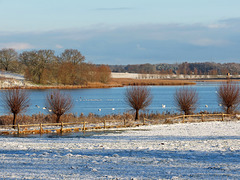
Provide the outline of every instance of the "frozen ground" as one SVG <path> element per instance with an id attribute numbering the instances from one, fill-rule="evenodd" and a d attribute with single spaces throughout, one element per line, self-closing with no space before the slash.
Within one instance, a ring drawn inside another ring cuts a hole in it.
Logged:
<path id="1" fill-rule="evenodd" d="M 19 74 L 12 73 L 4 71 L 1 71 L 0 69 L 0 77 L 11 78 L 19 80 L 24 80 L 24 76 Z"/>
<path id="2" fill-rule="evenodd" d="M 58 137 L 30 137 L 26 138 L 0 137 L 0 179 L 104 179 L 240 179 L 240 121 L 234 122 L 212 122 L 185 124 L 162 125 L 148 126 L 131 129 L 115 132 L 111 131 L 107 133 L 98 133 L 94 135 L 83 137 L 80 135 L 76 137 L 68 136 L 64 138 Z"/>

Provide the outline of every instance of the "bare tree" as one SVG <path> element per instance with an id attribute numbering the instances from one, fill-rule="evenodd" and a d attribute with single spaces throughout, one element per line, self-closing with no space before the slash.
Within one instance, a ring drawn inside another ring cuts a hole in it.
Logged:
<path id="1" fill-rule="evenodd" d="M 218 100 L 220 105 L 221 103 L 222 107 L 227 114 L 231 114 L 232 113 L 236 110 L 240 103 L 240 88 L 238 84 L 230 80 L 227 81 L 222 83 L 218 88 Z"/>
<path id="2" fill-rule="evenodd" d="M 15 128 L 17 117 L 18 114 L 26 110 L 29 106 L 29 101 L 30 101 L 29 97 L 29 93 L 25 89 L 15 88 L 14 89 L 10 89 L 3 91 L 2 98 L 3 103 L 6 109 L 13 114 L 13 128 Z"/>
<path id="3" fill-rule="evenodd" d="M 59 60 L 63 62 L 70 62 L 74 64 L 74 65 L 82 63 L 85 59 L 85 57 L 76 49 L 66 49 L 61 55 Z"/>
<path id="4" fill-rule="evenodd" d="M 98 78 L 101 83 L 106 83 L 110 80 L 111 76 L 111 69 L 108 67 L 110 66 L 102 65 L 98 67 L 98 71 L 97 74 Z"/>
<path id="5" fill-rule="evenodd" d="M 125 94 L 125 102 L 132 108 L 136 111 L 135 120 L 138 120 L 139 116 L 139 110 L 145 109 L 147 107 L 151 104 L 152 100 L 151 90 L 149 88 L 142 86 L 132 86 L 127 88 Z"/>
<path id="6" fill-rule="evenodd" d="M 176 107 L 181 111 L 183 111 L 185 115 L 188 115 L 192 113 L 196 108 L 196 107 L 198 100 L 198 94 L 195 89 L 194 89 L 187 87 L 183 87 L 176 90 L 174 98 Z"/>
<path id="7" fill-rule="evenodd" d="M 0 51 L 0 62 L 2 67 L 7 71 L 8 71 L 13 61 L 17 61 L 18 55 L 18 54 L 15 50 L 10 48 L 11 49 L 7 49 L 5 48 L 1 50 Z"/>
<path id="8" fill-rule="evenodd" d="M 25 75 L 27 79 L 31 80 L 36 83 L 44 83 L 46 80 L 44 75 L 52 71 L 48 71 L 49 69 L 53 69 L 54 68 L 50 65 L 55 61 L 56 61 L 56 56 L 53 54 L 56 53 L 52 50 L 37 50 L 39 51 L 34 50 L 32 51 L 24 51 L 24 52 L 20 54 L 19 58 L 22 63 L 27 67 Z M 50 76 L 50 74 L 47 75 Z"/>
<path id="9" fill-rule="evenodd" d="M 61 116 L 70 110 L 73 106 L 73 102 L 72 98 L 70 94 L 66 94 L 57 90 L 53 90 L 53 91 L 48 94 L 47 93 L 46 100 L 46 106 L 50 111 L 51 113 L 56 115 L 56 122 L 59 123 L 60 121 Z"/>

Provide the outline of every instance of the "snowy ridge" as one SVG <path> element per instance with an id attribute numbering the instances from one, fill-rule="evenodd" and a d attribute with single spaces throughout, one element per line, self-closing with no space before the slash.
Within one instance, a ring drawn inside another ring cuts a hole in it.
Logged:
<path id="1" fill-rule="evenodd" d="M 13 179 L 114 179 L 240 179 L 240 121 L 232 121 L 230 122 L 211 122 L 179 124 L 146 126 L 135 128 L 118 130 L 117 132 L 109 131 L 108 133 L 98 134 L 84 138 L 80 137 L 57 138 L 26 138 L 0 137 L 1 146 L 0 155 L 0 178 Z"/>
<path id="2" fill-rule="evenodd" d="M 19 74 L 12 73 L 3 71 L 0 71 L 0 77 L 9 78 L 15 79 L 18 80 L 24 80 L 24 76 Z"/>
<path id="3" fill-rule="evenodd" d="M 25 78 L 21 75 L 12 73 L 1 71 L 0 72 L 0 77 L 4 79 L 0 79 L 0 88 L 7 88 L 14 87 L 19 86 L 17 87 L 22 87 L 26 85 L 24 79 Z"/>
<path id="4" fill-rule="evenodd" d="M 158 74 L 145 74 L 131 73 L 125 72 L 127 73 L 120 73 L 112 72 L 111 75 L 112 78 L 124 78 L 141 79 L 211 79 L 211 78 L 215 79 L 219 78 L 222 79 L 226 78 L 226 75 L 187 75 L 179 74 L 181 75 L 171 74 L 166 74 L 162 75 Z M 240 75 L 231 75 L 231 78 L 240 78 Z"/>

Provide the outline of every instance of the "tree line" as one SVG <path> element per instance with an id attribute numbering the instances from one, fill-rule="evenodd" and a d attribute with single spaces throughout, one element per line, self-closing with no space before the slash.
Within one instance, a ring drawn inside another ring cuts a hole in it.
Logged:
<path id="1" fill-rule="evenodd" d="M 29 107 L 29 98 L 30 96 L 27 90 L 18 88 L 12 88 L 14 89 L 9 89 L 3 92 L 2 97 L 2 101 L 6 109 L 13 114 L 13 128 L 15 128 L 16 123 L 17 119 L 17 115 L 25 110 Z M 230 80 L 224 82 L 219 86 L 217 91 L 218 99 L 218 103 L 227 114 L 231 114 L 236 111 L 240 104 L 240 88 L 238 84 Z M 131 86 L 126 88 L 125 95 L 124 94 L 126 104 L 134 110 L 135 110 L 135 120 L 139 120 L 139 111 L 145 109 L 151 104 L 153 97 L 151 93 L 151 89 L 145 86 Z M 73 99 L 70 94 L 66 94 L 58 90 L 53 90 L 46 95 L 45 102 L 46 107 L 49 111 L 48 112 L 55 115 L 57 123 L 61 122 L 60 118 L 65 113 L 70 111 L 74 103 Z M 186 115 L 188 115 L 194 112 L 197 106 L 198 98 L 198 94 L 195 89 L 187 87 L 183 87 L 181 88 L 177 88 L 174 97 L 175 105 L 178 110 Z"/>
<path id="2" fill-rule="evenodd" d="M 85 63 L 85 57 L 78 50 L 74 49 L 65 49 L 59 56 L 55 55 L 55 51 L 47 49 L 39 50 L 24 51 L 19 54 L 15 50 L 10 48 L 5 50 L 5 48 L 0 50 L 0 68 L 3 70 L 17 73 L 24 74 L 25 78 L 30 81 L 37 84 L 53 84 L 60 85 L 58 84 L 69 85 L 79 85 L 86 84 L 89 82 L 97 82 L 106 83 L 110 80 L 111 71 L 109 67 L 105 65 L 96 65 L 89 63 Z"/>
<path id="3" fill-rule="evenodd" d="M 182 62 L 184 63 L 166 64 L 168 63 L 156 64 L 148 64 L 150 63 L 145 64 L 125 65 L 111 65 L 110 67 L 112 72 L 124 72 L 150 74 L 174 74 L 195 75 L 226 75 L 227 73 L 234 74 L 232 75 L 240 74 L 240 64 L 238 63 L 223 63 L 225 64 L 210 62 L 194 63 Z"/>
<path id="4" fill-rule="evenodd" d="M 234 113 L 238 108 L 240 104 L 240 88 L 238 84 L 230 80 L 229 80 L 225 82 L 224 82 L 219 86 L 217 90 L 217 94 L 219 106 L 221 106 L 225 113 L 230 114 Z M 145 86 L 133 86 L 127 88 L 125 94 L 125 100 L 128 105 L 133 109 L 135 110 L 135 119 L 136 121 L 139 117 L 139 111 L 146 108 L 151 104 L 153 97 L 152 97 L 150 88 L 149 88 Z M 196 109 L 197 105 L 199 99 L 197 91 L 193 88 L 185 87 L 180 87 L 182 88 L 177 88 L 175 93 L 174 96 L 174 100 L 176 108 L 181 112 L 182 112 L 186 115 L 192 114 Z"/>

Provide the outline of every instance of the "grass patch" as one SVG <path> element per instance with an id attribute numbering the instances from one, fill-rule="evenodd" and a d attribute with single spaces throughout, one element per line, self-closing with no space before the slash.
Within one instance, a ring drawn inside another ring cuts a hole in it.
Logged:
<path id="1" fill-rule="evenodd" d="M 168 85 L 195 85 L 196 83 L 192 81 L 188 80 L 173 80 L 155 79 L 140 79 L 122 78 L 112 78 L 110 82 L 113 84 L 120 84 L 124 86 L 135 85 L 140 85 L 144 86 L 144 85 L 148 86 L 151 85 L 155 86 Z"/>

